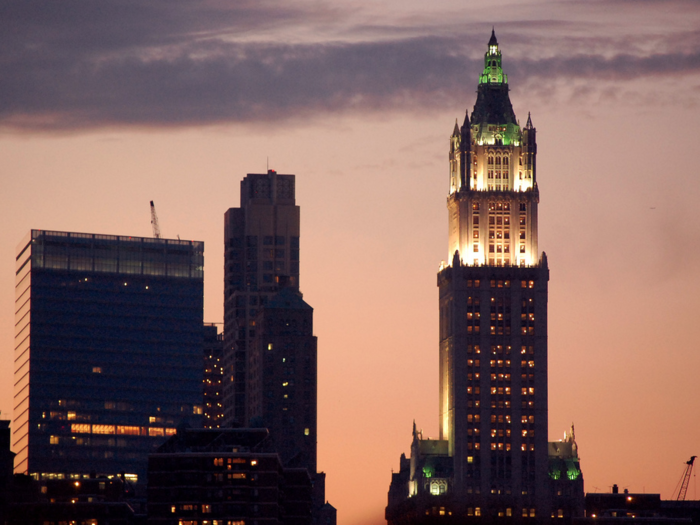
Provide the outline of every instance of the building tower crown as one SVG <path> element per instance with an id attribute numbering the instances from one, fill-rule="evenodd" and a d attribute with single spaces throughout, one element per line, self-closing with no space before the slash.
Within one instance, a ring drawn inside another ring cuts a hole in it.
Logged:
<path id="1" fill-rule="evenodd" d="M 494 29 L 492 31 L 485 56 L 484 72 L 480 76 L 476 100 L 471 115 L 467 112 L 462 127 L 456 120 L 450 139 L 449 163 L 450 169 L 448 205 L 450 209 L 448 263 L 459 252 L 462 265 L 515 266 L 523 267 L 539 265 L 539 254 L 537 246 L 537 211 L 538 193 L 536 181 L 536 132 L 529 114 L 525 128 L 521 128 L 510 101 L 507 78 L 501 67 L 501 54 Z"/>
<path id="2" fill-rule="evenodd" d="M 508 84 L 507 75 L 503 74 L 502 65 L 502 56 L 500 51 L 495 33 L 495 29 L 492 29 L 491 37 L 488 43 L 488 49 L 484 58 L 484 70 L 479 80 L 479 84 Z"/>

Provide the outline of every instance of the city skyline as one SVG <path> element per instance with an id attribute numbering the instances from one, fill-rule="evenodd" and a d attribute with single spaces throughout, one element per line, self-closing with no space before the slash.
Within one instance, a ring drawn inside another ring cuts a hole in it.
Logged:
<path id="1" fill-rule="evenodd" d="M 700 446 L 698 355 L 693 329 L 700 279 L 693 257 L 700 244 L 700 221 L 693 210 L 700 187 L 692 162 L 700 98 L 699 15 L 696 2 L 498 3 L 488 9 L 446 1 L 427 8 L 414 3 L 394 5 L 293 3 L 285 10 L 237 5 L 225 10 L 212 3 L 189 23 L 181 5 L 150 29 L 149 40 L 123 11 L 102 39 L 87 30 L 72 40 L 72 26 L 86 20 L 69 12 L 47 20 L 12 3 L 16 16 L 1 17 L 3 56 L 13 67 L 0 83 L 0 153 L 4 159 L 0 277 L 0 335 L 2 339 L 0 406 L 2 417 L 11 418 L 14 263 L 16 245 L 31 228 L 150 236 L 149 201 L 154 199 L 164 237 L 205 241 L 205 322 L 223 320 L 223 212 L 238 199 L 238 184 L 246 173 L 295 173 L 304 237 L 301 244 L 304 300 L 315 307 L 314 329 L 319 341 L 319 469 L 330 473 L 326 494 L 337 508 L 340 523 L 382 523 L 388 483 L 399 453 L 408 447 L 411 420 L 429 436 L 437 437 L 438 292 L 434 275 L 446 255 L 444 202 L 449 182 L 446 138 L 472 96 L 485 45 L 494 23 L 511 81 L 514 109 L 521 119 L 531 110 L 538 133 L 538 176 L 542 186 L 539 240 L 553 268 L 549 293 L 549 439 L 558 439 L 574 420 L 587 491 L 605 491 L 614 483 L 637 492 L 659 492 L 668 499 L 688 459 Z M 51 55 L 42 67 L 43 46 L 16 47 L 40 38 L 30 31 L 38 27 L 46 46 L 64 50 L 80 66 L 86 41 L 96 55 L 123 57 L 73 95 L 73 68 L 44 85 L 41 74 L 62 70 L 62 57 Z M 214 45 L 225 38 L 236 45 L 231 51 L 270 66 L 272 85 L 253 68 L 244 87 L 231 83 L 220 60 L 227 48 Z M 208 53 L 213 57 L 199 69 L 184 59 Z M 192 75 L 211 88 L 197 97 Z M 317 92 L 300 82 L 302 76 L 319 79 Z M 94 96 L 102 85 L 113 86 L 104 101 Z M 165 84 L 182 87 L 171 91 L 146 88 Z M 137 49 L 150 61 L 130 61 Z M 383 444 L 368 452 L 365 440 Z M 687 497 L 698 498 L 692 481 Z M 196 46 L 185 36 L 197 33 Z M 128 109 L 129 92 L 137 104 Z"/>

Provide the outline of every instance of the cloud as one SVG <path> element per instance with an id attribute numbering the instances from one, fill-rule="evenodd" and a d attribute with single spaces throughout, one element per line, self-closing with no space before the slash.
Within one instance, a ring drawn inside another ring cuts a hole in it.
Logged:
<path id="1" fill-rule="evenodd" d="M 341 13 L 290 3 L 281 8 L 263 1 L 241 0 L 233 2 L 169 0 L 102 2 L 67 0 L 63 2 L 11 1 L 0 4 L 0 66 L 0 126 L 17 130 L 66 130 L 113 126 L 188 126 L 231 122 L 254 123 L 277 122 L 339 112 L 417 111 L 460 107 L 481 71 L 485 42 L 477 46 L 450 28 L 400 26 L 393 32 L 364 25 L 340 27 L 336 20 Z M 649 76 L 676 77 L 700 72 L 700 52 L 669 51 L 641 55 L 634 42 L 610 40 L 616 53 L 601 53 L 602 39 L 591 37 L 593 51 L 584 54 L 568 48 L 566 53 L 543 56 L 535 51 L 558 49 L 555 35 L 543 44 L 541 35 L 529 43 L 513 24 L 505 26 L 522 45 L 517 59 L 505 61 L 511 81 L 573 79 L 626 81 Z M 310 42 L 293 36 L 301 33 L 314 34 L 320 28 L 336 28 L 346 39 Z M 542 26 L 555 26 L 557 21 L 525 22 L 519 29 L 542 35 Z M 698 41 L 698 33 L 692 33 L 684 41 Z M 587 49 L 586 42 L 577 41 L 576 49 Z"/>

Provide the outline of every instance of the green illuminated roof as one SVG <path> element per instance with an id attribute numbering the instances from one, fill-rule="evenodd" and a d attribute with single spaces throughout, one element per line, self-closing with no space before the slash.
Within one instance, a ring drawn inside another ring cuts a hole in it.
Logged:
<path id="1" fill-rule="evenodd" d="M 471 118 L 472 124 L 481 125 L 489 124 L 498 125 L 517 124 L 517 120 L 512 107 L 508 92 L 508 80 L 502 69 L 502 57 L 494 31 L 493 30 L 484 59 L 484 69 L 479 79 L 478 94 Z"/>

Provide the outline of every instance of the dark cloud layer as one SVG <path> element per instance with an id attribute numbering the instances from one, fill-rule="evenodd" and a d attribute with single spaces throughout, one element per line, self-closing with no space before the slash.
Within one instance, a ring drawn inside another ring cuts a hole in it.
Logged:
<path id="1" fill-rule="evenodd" d="M 466 46 L 463 40 L 453 36 L 397 37 L 391 40 L 317 44 L 262 43 L 244 38 L 314 20 L 319 23 L 333 14 L 297 8 L 273 9 L 261 2 L 197 3 L 188 0 L 103 2 L 77 1 L 47 2 L 0 3 L 0 126 L 23 129 L 76 129 L 115 125 L 160 126 L 208 124 L 222 122 L 266 122 L 343 111 L 377 111 L 416 108 L 454 107 L 463 102 L 465 93 L 471 91 L 482 64 L 481 51 Z M 588 54 L 521 59 L 506 63 L 512 80 L 572 78 L 626 80 L 648 75 L 673 76 L 700 71 L 700 53 L 642 55 L 620 54 L 611 58 Z"/>

